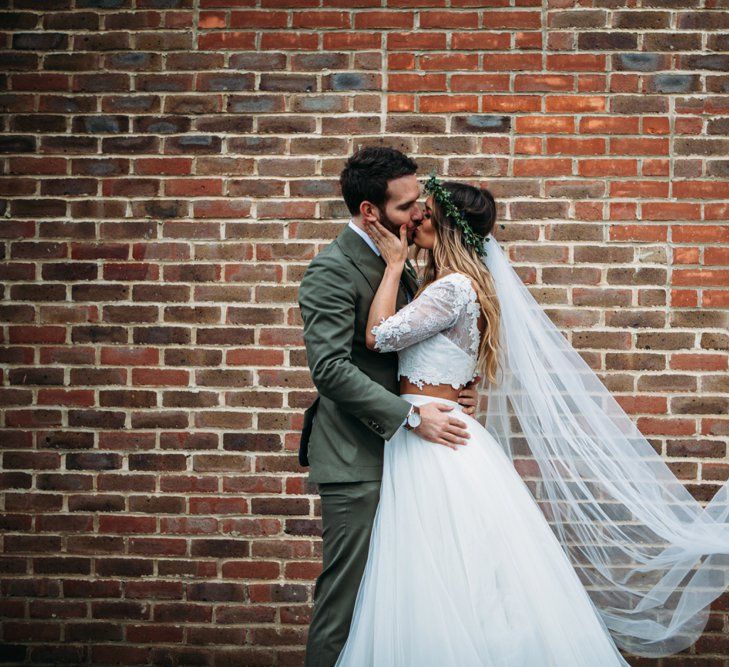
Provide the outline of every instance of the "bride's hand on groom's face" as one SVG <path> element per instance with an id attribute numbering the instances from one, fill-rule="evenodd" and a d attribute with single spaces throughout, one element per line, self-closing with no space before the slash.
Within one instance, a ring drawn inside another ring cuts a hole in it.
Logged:
<path id="1" fill-rule="evenodd" d="M 363 222 L 365 230 L 375 243 L 387 265 L 404 265 L 408 252 L 407 229 L 405 224 L 399 228 L 399 237 L 387 229 L 378 221 L 369 222 L 365 219 Z"/>

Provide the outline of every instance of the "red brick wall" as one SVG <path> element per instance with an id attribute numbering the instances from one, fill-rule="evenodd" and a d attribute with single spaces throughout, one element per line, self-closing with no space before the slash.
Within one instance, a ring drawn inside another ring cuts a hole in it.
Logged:
<path id="1" fill-rule="evenodd" d="M 706 500 L 729 472 L 726 456 L 728 420 L 729 190 L 729 2 L 709 0 L 256 0 L 4 0 L 2 16 L 2 213 L 2 423 L 3 551 L 0 587 L 3 650 L 17 662 L 299 664 L 320 552 L 317 498 L 295 461 L 301 410 L 312 398 L 296 303 L 296 285 L 307 263 L 348 218 L 336 181 L 344 159 L 360 144 L 383 142 L 415 156 L 422 170 L 488 185 L 497 196 L 511 257 L 540 300 L 697 497 Z M 717 603 L 707 634 L 683 656 L 662 664 L 723 665 L 729 656 L 724 605 Z"/>

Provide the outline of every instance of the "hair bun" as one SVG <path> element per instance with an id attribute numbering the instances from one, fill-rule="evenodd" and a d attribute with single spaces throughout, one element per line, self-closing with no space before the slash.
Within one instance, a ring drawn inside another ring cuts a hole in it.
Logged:
<path id="1" fill-rule="evenodd" d="M 496 203 L 494 198 L 492 194 L 488 189 L 484 187 L 480 187 L 479 190 L 481 194 L 485 200 L 490 210 L 490 220 L 488 224 L 487 223 L 487 228 L 490 232 L 493 228 L 496 222 Z"/>

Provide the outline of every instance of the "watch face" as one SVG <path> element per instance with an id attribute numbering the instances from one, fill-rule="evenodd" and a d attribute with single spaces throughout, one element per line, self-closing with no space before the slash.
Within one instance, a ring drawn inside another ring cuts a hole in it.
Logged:
<path id="1" fill-rule="evenodd" d="M 408 423 L 412 428 L 416 428 L 420 425 L 421 421 L 421 415 L 417 412 L 412 412 L 408 418 Z"/>

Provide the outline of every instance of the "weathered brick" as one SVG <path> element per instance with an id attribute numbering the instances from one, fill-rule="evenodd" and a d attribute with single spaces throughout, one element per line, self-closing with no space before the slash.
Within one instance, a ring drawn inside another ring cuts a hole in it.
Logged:
<path id="1" fill-rule="evenodd" d="M 300 664 L 322 552 L 319 498 L 295 456 L 303 411 L 317 396 L 307 366 L 296 290 L 309 261 L 342 230 L 349 213 L 341 200 L 339 173 L 348 154 L 361 144 L 393 145 L 416 157 L 420 171 L 489 187 L 497 199 L 500 239 L 530 290 L 599 376 L 694 497 L 707 501 L 726 478 L 727 386 L 728 227 L 727 21 L 717 2 L 644 0 L 635 7 L 607 0 L 585 5 L 493 2 L 486 12 L 466 0 L 419 7 L 404 1 L 387 10 L 366 1 L 353 10 L 304 1 L 251 3 L 216 0 L 58 0 L 15 0 L 3 16 L 11 49 L 1 55 L 5 169 L 0 182 L 0 213 L 5 216 L 2 314 L 8 334 L 0 353 L 8 386 L 2 390 L 5 506 L 4 647 L 11 661 L 51 664 L 227 661 L 236 664 Z M 723 602 L 692 652 L 696 662 L 722 655 Z M 520 463 L 519 471 L 536 479 L 537 469 Z"/>

